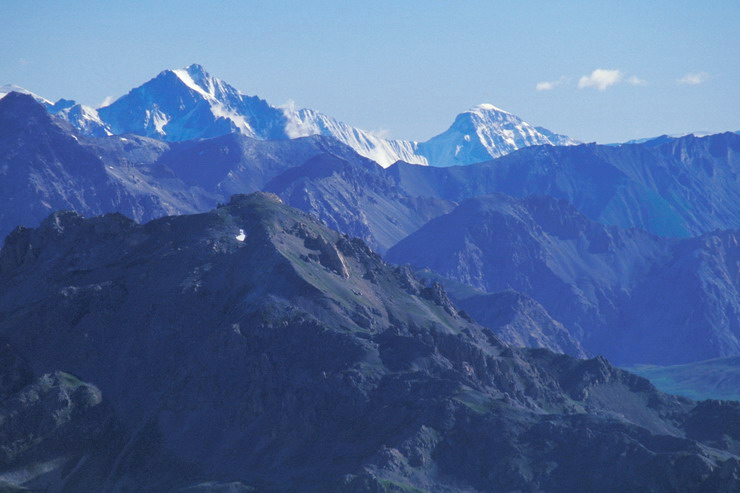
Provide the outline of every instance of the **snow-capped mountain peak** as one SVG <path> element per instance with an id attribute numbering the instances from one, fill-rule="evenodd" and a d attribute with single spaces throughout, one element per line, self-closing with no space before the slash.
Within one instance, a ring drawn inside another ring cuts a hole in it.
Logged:
<path id="1" fill-rule="evenodd" d="M 469 112 L 472 113 L 482 114 L 490 112 L 501 113 L 511 115 L 511 113 L 507 111 L 497 107 L 492 104 L 488 103 L 482 103 L 475 106 L 470 109 Z"/>
<path id="2" fill-rule="evenodd" d="M 240 91 L 226 83 L 210 75 L 201 65 L 193 64 L 183 69 L 176 69 L 171 71 L 188 87 L 210 101 L 217 101 L 223 103 L 227 99 L 242 95 Z"/>
<path id="3" fill-rule="evenodd" d="M 102 119 L 108 123 L 114 133 L 134 133 L 170 141 L 176 141 L 214 137 L 235 131 L 251 137 L 264 139 L 285 138 L 282 112 L 256 97 L 245 96 L 232 86 L 212 76 L 201 65 L 193 64 L 183 69 L 165 70 L 153 79 L 134 89 L 108 106 L 99 110 Z"/>
<path id="4" fill-rule="evenodd" d="M 535 145 L 573 145 L 575 141 L 547 130 L 534 127 L 515 115 L 485 102 L 458 115 L 448 130 L 419 145 L 419 153 L 425 156 L 430 163 L 439 166 L 459 165 L 485 161 L 507 154 L 520 148 Z"/>
<path id="5" fill-rule="evenodd" d="M 47 100 L 45 106 L 53 113 L 68 120 L 84 134 L 99 135 L 131 133 L 168 141 L 178 141 L 214 137 L 235 132 L 257 139 L 280 140 L 319 134 L 333 137 L 351 147 L 360 154 L 386 167 L 399 160 L 415 164 L 443 166 L 473 163 L 492 159 L 526 146 L 543 144 L 568 145 L 576 142 L 545 129 L 533 127 L 516 116 L 491 104 L 480 104 L 459 115 L 447 131 L 423 143 L 413 141 L 388 139 L 376 133 L 360 129 L 311 109 L 298 109 L 292 104 L 276 107 L 257 97 L 246 95 L 227 83 L 209 74 L 201 65 L 193 64 L 183 68 L 164 71 L 109 105 L 97 110 L 75 106 L 67 101 L 53 108 Z"/>
<path id="6" fill-rule="evenodd" d="M 11 92 L 15 92 L 23 94 L 31 95 L 35 99 L 47 108 L 54 105 L 52 102 L 22 87 L 18 86 L 14 84 L 6 84 L 1 86 L 0 87 L 0 99 L 4 97 Z"/>

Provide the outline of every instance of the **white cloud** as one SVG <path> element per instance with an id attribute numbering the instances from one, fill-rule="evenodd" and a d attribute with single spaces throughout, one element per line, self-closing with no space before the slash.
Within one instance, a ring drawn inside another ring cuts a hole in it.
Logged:
<path id="1" fill-rule="evenodd" d="M 320 130 L 310 119 L 302 120 L 299 115 L 299 110 L 294 100 L 289 100 L 278 106 L 287 118 L 288 122 L 285 128 L 286 134 L 290 138 L 298 138 L 312 135 L 321 134 Z"/>
<path id="2" fill-rule="evenodd" d="M 378 129 L 369 131 L 368 132 L 369 134 L 377 138 L 387 140 L 391 138 L 391 133 L 389 129 L 381 128 Z"/>
<path id="3" fill-rule="evenodd" d="M 689 73 L 678 79 L 676 83 L 687 85 L 697 85 L 701 84 L 705 82 L 709 79 L 709 74 L 705 72 L 692 72 L 694 73 Z"/>
<path id="4" fill-rule="evenodd" d="M 566 76 L 561 76 L 558 80 L 552 81 L 542 81 L 537 83 L 535 87 L 537 91 L 548 91 L 554 89 L 555 87 L 562 86 L 566 81 Z"/>
<path id="5" fill-rule="evenodd" d="M 102 102 L 97 106 L 100 108 L 105 107 L 109 105 L 115 101 L 115 98 L 112 96 L 106 96 Z"/>
<path id="6" fill-rule="evenodd" d="M 592 87 L 602 91 L 615 84 L 619 83 L 623 79 L 623 74 L 620 70 L 604 69 L 595 69 L 590 75 L 581 77 L 578 82 L 578 86 L 580 89 Z"/>
<path id="7" fill-rule="evenodd" d="M 629 84 L 633 86 L 643 86 L 647 85 L 647 81 L 636 76 L 631 76 L 625 81 Z"/>

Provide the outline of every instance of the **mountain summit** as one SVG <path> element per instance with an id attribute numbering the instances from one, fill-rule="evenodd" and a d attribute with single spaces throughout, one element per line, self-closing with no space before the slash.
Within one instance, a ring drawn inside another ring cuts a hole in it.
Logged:
<path id="1" fill-rule="evenodd" d="M 565 136 L 559 135 L 542 128 L 533 127 L 515 115 L 490 104 L 480 104 L 458 115 L 449 129 L 426 142 L 419 144 L 419 153 L 425 156 L 428 161 L 438 166 L 460 165 L 486 161 L 504 155 L 521 148 L 536 145 L 573 145 L 577 142 Z"/>
<path id="2" fill-rule="evenodd" d="M 387 167 L 399 160 L 413 164 L 444 166 L 473 163 L 492 159 L 526 146 L 547 144 L 556 145 L 570 145 L 576 142 L 542 128 L 531 126 L 514 115 L 489 104 L 483 104 L 459 115 L 448 130 L 426 142 L 386 139 L 371 132 L 356 128 L 312 109 L 297 109 L 291 106 L 277 107 L 256 96 L 247 96 L 227 83 L 209 74 L 201 65 L 193 64 L 182 69 L 166 70 L 107 106 L 96 109 L 63 99 L 54 104 L 37 96 L 50 112 L 70 122 L 84 135 L 99 136 L 130 133 L 172 142 L 219 136 L 234 132 L 261 140 L 279 140 L 316 135 L 330 136 L 351 147 L 359 154 Z"/>

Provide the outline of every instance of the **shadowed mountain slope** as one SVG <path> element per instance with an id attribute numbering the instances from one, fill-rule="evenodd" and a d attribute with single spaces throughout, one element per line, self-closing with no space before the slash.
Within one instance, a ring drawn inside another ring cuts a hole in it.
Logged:
<path id="1" fill-rule="evenodd" d="M 109 464 L 98 491 L 206 491 L 216 482 L 226 491 L 334 491 L 339 492 L 420 491 L 734 491 L 739 484 L 738 432 L 728 424 L 740 418 L 740 406 L 716 402 L 698 403 L 660 393 L 645 380 L 612 367 L 602 358 L 583 361 L 541 350 L 512 349 L 460 314 L 438 285 L 426 288 L 405 270 L 386 264 L 363 243 L 336 233 L 272 195 L 235 196 L 228 205 L 204 214 L 161 218 L 140 226 L 117 214 L 84 220 L 74 213 L 54 213 L 36 229 L 16 229 L 0 253 L 0 330 L 37 372 L 60 367 L 97 385 L 120 420 L 121 435 L 90 462 L 81 460 L 48 477 L 65 477 L 63 491 L 89 491 L 79 487 Z"/>
<path id="2" fill-rule="evenodd" d="M 527 294 L 543 305 L 554 318 L 563 323 L 588 352 L 604 355 L 622 363 L 672 364 L 740 354 L 740 243 L 737 231 L 721 231 L 690 239 L 665 239 L 637 230 L 604 226 L 589 220 L 564 201 L 539 196 L 517 199 L 500 194 L 465 200 L 450 214 L 436 218 L 389 250 L 387 260 L 431 269 L 441 275 L 488 292 L 513 289 Z"/>

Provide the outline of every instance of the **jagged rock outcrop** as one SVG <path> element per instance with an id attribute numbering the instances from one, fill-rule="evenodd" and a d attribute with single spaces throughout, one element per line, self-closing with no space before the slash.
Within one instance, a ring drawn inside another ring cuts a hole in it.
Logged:
<path id="1" fill-rule="evenodd" d="M 81 381 L 69 373 L 55 371 L 36 377 L 28 363 L 7 341 L 0 341 L 0 491 L 27 491 L 22 485 L 41 487 L 50 485 L 49 476 L 65 468 L 71 469 L 96 449 L 106 432 L 110 432 L 110 409 L 102 403 L 102 393 L 95 386 Z"/>

